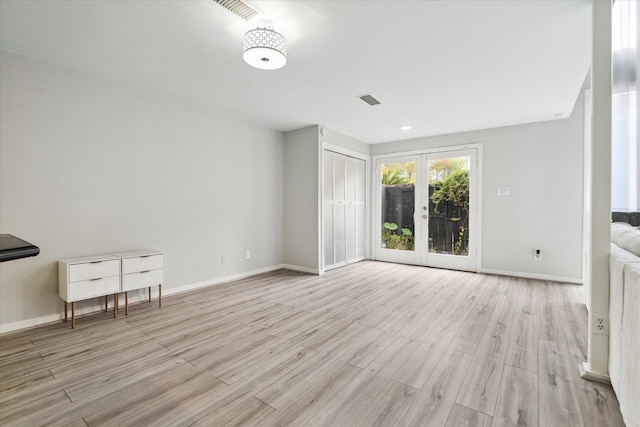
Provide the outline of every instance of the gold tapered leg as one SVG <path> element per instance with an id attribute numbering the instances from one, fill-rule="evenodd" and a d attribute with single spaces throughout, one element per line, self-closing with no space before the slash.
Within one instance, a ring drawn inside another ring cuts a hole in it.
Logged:
<path id="1" fill-rule="evenodd" d="M 118 295 L 116 292 L 114 295 L 114 318 L 118 317 L 117 316 L 118 304 Z"/>
<path id="2" fill-rule="evenodd" d="M 75 302 L 72 302 L 71 304 L 71 308 L 72 316 L 71 321 L 72 329 L 75 328 Z"/>
<path id="3" fill-rule="evenodd" d="M 149 302 L 151 302 L 152 298 L 151 300 L 151 286 L 148 287 L 149 298 Z"/>
<path id="4" fill-rule="evenodd" d="M 159 284 L 158 286 L 159 288 L 159 306 L 162 306 L 162 295 L 161 286 L 163 285 Z"/>
<path id="5" fill-rule="evenodd" d="M 65 314 L 64 321 L 67 322 L 68 320 L 68 308 L 66 300 L 64 303 L 64 310 Z"/>
<path id="6" fill-rule="evenodd" d="M 125 315 L 128 315 L 128 293 L 129 292 L 125 291 Z"/>
<path id="7" fill-rule="evenodd" d="M 108 312 L 108 295 L 105 295 L 105 313 Z"/>

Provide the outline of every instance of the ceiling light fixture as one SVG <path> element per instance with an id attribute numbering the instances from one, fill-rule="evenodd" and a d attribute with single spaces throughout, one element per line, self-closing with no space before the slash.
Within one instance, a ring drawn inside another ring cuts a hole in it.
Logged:
<path id="1" fill-rule="evenodd" d="M 286 54 L 286 41 L 284 37 L 273 29 L 272 22 L 263 20 L 258 22 L 257 28 L 249 31 L 244 35 L 243 52 L 243 58 L 246 63 L 256 68 L 267 70 L 274 70 L 282 67 L 287 63 Z"/>
<path id="2" fill-rule="evenodd" d="M 412 129 L 412 126 L 410 125 L 403 125 L 398 128 L 401 130 L 406 131 Z"/>

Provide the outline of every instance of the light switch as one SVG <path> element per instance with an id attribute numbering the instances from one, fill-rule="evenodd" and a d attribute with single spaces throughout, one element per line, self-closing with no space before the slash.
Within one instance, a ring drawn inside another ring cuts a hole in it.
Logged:
<path id="1" fill-rule="evenodd" d="M 510 194 L 510 187 L 498 187 L 497 190 L 497 195 L 500 196 L 509 196 Z"/>

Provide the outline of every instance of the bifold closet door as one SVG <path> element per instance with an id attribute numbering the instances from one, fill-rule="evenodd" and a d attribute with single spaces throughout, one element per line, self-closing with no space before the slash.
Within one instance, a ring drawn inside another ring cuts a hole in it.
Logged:
<path id="1" fill-rule="evenodd" d="M 365 161 L 325 150 L 323 156 L 323 269 L 330 269 L 363 259 L 365 258 L 366 225 L 365 196 L 366 192 L 365 169 Z"/>
<path id="2" fill-rule="evenodd" d="M 356 178 L 355 169 L 355 162 L 347 160 L 345 163 L 345 228 L 346 260 L 356 260 L 357 233 L 356 212 L 355 198 L 356 194 L 356 186 L 355 182 Z"/>
<path id="3" fill-rule="evenodd" d="M 341 156 L 333 156 L 333 193 L 334 197 L 333 210 L 333 224 L 334 256 L 333 265 L 338 266 L 345 265 L 347 260 L 346 257 L 346 232 L 345 209 L 345 158 Z"/>
<path id="4" fill-rule="evenodd" d="M 329 151 L 323 151 L 323 178 L 322 182 L 323 202 L 322 208 L 323 226 L 323 269 L 331 268 L 335 264 L 334 247 L 333 210 L 333 158 Z"/>

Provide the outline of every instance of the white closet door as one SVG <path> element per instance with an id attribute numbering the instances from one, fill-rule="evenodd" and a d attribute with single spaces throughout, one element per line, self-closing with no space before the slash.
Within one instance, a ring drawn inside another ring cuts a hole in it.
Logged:
<path id="1" fill-rule="evenodd" d="M 333 155 L 333 199 L 336 201 L 345 200 L 345 181 L 346 177 L 345 168 L 345 158 L 342 156 Z"/>
<path id="2" fill-rule="evenodd" d="M 346 264 L 346 242 L 345 229 L 346 225 L 345 218 L 345 206 L 342 204 L 335 204 L 333 208 L 334 243 L 334 249 L 335 259 L 334 266 L 340 266 Z"/>
<path id="3" fill-rule="evenodd" d="M 365 162 L 362 160 L 354 159 L 355 163 L 355 200 L 364 204 L 366 195 Z"/>
<path id="4" fill-rule="evenodd" d="M 358 233 L 356 218 L 356 159 L 348 158 L 345 161 L 345 171 L 346 175 L 345 182 L 345 221 L 346 243 L 346 262 L 354 262 L 357 258 L 356 250 Z"/>
<path id="5" fill-rule="evenodd" d="M 361 160 L 355 160 L 355 185 L 356 227 L 356 259 L 361 260 L 365 258 L 366 254 L 366 209 L 365 205 L 366 191 L 366 185 L 365 162 Z"/>
<path id="6" fill-rule="evenodd" d="M 330 152 L 324 151 L 323 156 L 323 265 L 325 269 L 335 264 L 334 253 L 333 206 L 333 157 Z"/>
<path id="7" fill-rule="evenodd" d="M 335 258 L 335 265 L 337 266 L 346 264 L 346 231 L 345 208 L 345 185 L 346 181 L 345 166 L 345 156 L 334 155 L 333 160 L 333 188 L 334 196 L 333 219 Z"/>
<path id="8" fill-rule="evenodd" d="M 365 206 L 363 201 L 363 204 L 355 206 L 356 210 L 355 214 L 356 218 L 356 260 L 363 260 L 366 256 L 366 211 Z"/>
<path id="9" fill-rule="evenodd" d="M 366 190 L 365 161 L 325 150 L 323 154 L 323 266 L 325 270 L 337 267 L 360 260 L 365 258 L 366 226 L 366 217 L 365 202 Z"/>
<path id="10" fill-rule="evenodd" d="M 345 158 L 345 200 L 352 201 L 356 201 L 356 159 L 350 158 Z"/>

